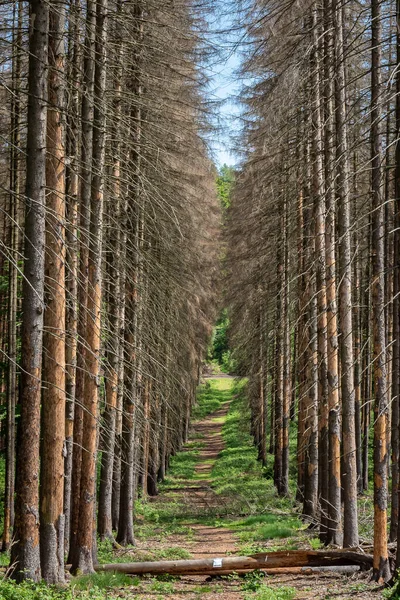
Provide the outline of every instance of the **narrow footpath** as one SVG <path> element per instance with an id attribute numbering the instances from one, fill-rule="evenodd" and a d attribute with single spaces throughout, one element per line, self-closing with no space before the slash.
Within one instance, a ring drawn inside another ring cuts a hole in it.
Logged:
<path id="1" fill-rule="evenodd" d="M 189 440 L 184 449 L 173 458 L 171 468 L 158 496 L 139 505 L 136 525 L 137 547 L 118 551 L 114 558 L 119 562 L 132 562 L 148 560 L 169 560 L 210 558 L 286 549 L 314 548 L 317 541 L 301 522 L 293 509 L 293 501 L 278 499 L 271 481 L 264 473 L 258 461 L 248 433 L 248 418 L 234 378 L 221 377 L 208 380 L 201 391 Z M 243 578 L 235 576 L 211 579 L 205 576 L 172 577 L 168 576 L 134 578 L 134 585 L 120 589 L 117 597 L 147 600 L 176 599 L 267 600 L 370 600 L 382 598 L 381 589 L 368 581 L 368 576 L 361 574 L 342 576 L 336 574 L 277 576 L 264 577 L 261 573 L 252 573 Z"/>

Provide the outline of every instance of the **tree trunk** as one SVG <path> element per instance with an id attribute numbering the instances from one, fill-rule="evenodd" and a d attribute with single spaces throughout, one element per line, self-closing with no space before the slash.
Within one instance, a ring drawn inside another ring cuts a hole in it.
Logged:
<path id="1" fill-rule="evenodd" d="M 110 247 L 110 255 L 107 261 L 107 266 L 109 282 L 108 299 L 109 325 L 109 337 L 106 350 L 107 365 L 106 384 L 106 400 L 104 432 L 104 448 L 102 453 L 101 462 L 98 520 L 98 532 L 101 538 L 113 538 L 112 525 L 112 488 L 114 464 L 114 456 L 116 432 L 116 415 L 118 400 L 118 373 L 120 322 L 120 270 L 121 266 L 119 258 L 121 254 L 121 231 L 119 225 L 121 221 L 121 196 L 120 192 L 121 160 L 121 133 L 120 129 L 121 113 L 121 89 L 123 46 L 121 39 L 117 37 L 117 71 L 115 80 L 114 101 L 114 114 L 113 137 L 115 141 L 113 145 L 113 190 L 112 201 L 116 204 L 112 222 L 116 223 L 117 231 L 111 226 L 109 243 Z M 118 6 L 119 16 L 121 12 L 121 2 Z"/>
<path id="2" fill-rule="evenodd" d="M 340 346 L 341 362 L 341 388 L 343 412 L 343 475 L 342 479 L 344 511 L 344 537 L 343 542 L 345 547 L 354 547 L 358 545 L 357 486 L 355 427 L 354 361 L 353 344 L 352 309 L 352 281 L 351 258 L 350 221 L 349 164 L 347 129 L 345 58 L 343 38 L 343 21 L 344 5 L 342 0 L 333 0 L 334 12 L 335 42 L 335 61 L 336 135 L 338 216 L 337 214 L 338 232 L 340 237 L 339 250 L 339 268 L 341 282 L 339 292 L 339 305 L 341 340 Z"/>
<path id="3" fill-rule="evenodd" d="M 64 464 L 65 412 L 66 401 L 65 390 L 65 160 L 64 109 L 64 74 L 65 68 L 64 27 L 65 19 L 63 2 L 53 2 L 50 9 L 49 20 L 49 67 L 47 125 L 47 149 L 46 168 L 47 206 L 45 275 L 46 291 L 43 372 L 44 388 L 42 398 L 42 435 L 40 481 L 40 544 L 42 576 L 49 583 L 64 583 L 64 514 L 63 510 L 64 488 Z"/>
<path id="4" fill-rule="evenodd" d="M 73 446 L 71 496 L 70 536 L 68 562 L 72 564 L 77 563 L 77 535 L 80 528 L 80 497 L 82 464 L 83 412 L 86 372 L 86 360 L 87 350 L 85 342 L 87 327 L 88 275 L 90 208 L 92 173 L 93 133 L 93 99 L 94 89 L 95 43 L 96 5 L 95 0 L 87 0 L 86 11 L 86 28 L 84 50 L 82 105 L 81 181 L 79 266 L 80 280 L 78 290 L 79 317 L 78 322 L 78 344 L 76 383 L 76 396 L 73 431 Z"/>
<path id="5" fill-rule="evenodd" d="M 90 233 L 88 269 L 88 291 L 86 343 L 88 350 L 86 357 L 86 373 L 84 391 L 83 447 L 79 515 L 80 524 L 76 539 L 76 553 L 72 567 L 72 572 L 93 573 L 93 544 L 95 515 L 96 481 L 97 424 L 98 420 L 99 388 L 101 338 L 102 264 L 102 229 L 104 189 L 105 137 L 106 110 L 104 101 L 106 78 L 106 51 L 107 31 L 106 22 L 107 0 L 97 0 L 96 25 L 96 61 L 94 83 L 93 157 L 93 170 L 91 196 Z"/>
<path id="6" fill-rule="evenodd" d="M 336 245 L 335 224 L 336 206 L 334 172 L 335 157 L 334 150 L 334 113 L 333 109 L 334 95 L 334 52 L 332 0 L 325 0 L 324 5 L 325 28 L 325 158 L 326 211 L 325 232 L 327 306 L 327 374 L 329 415 L 328 420 L 329 451 L 328 470 L 329 483 L 328 504 L 328 529 L 326 539 L 327 544 L 333 543 L 341 546 L 343 539 L 341 512 L 341 483 L 340 462 L 341 448 L 339 383 L 338 362 L 338 335 L 336 285 Z"/>
<path id="7" fill-rule="evenodd" d="M 11 565 L 15 567 L 14 576 L 19 580 L 28 579 L 39 581 L 41 574 L 39 542 L 39 458 L 42 351 L 43 333 L 45 217 L 46 152 L 46 130 L 49 8 L 47 1 L 32 0 L 30 4 L 30 21 L 28 93 L 26 180 L 25 259 L 22 307 L 23 311 L 21 361 L 20 414 L 19 437 L 17 448 L 17 469 L 15 515 L 15 542 L 12 546 Z"/>
<path id="8" fill-rule="evenodd" d="M 14 6 L 14 22 L 17 15 L 17 30 L 13 34 L 15 38 L 13 44 L 15 55 L 13 59 L 13 92 L 11 106 L 11 133 L 10 166 L 10 192 L 11 242 L 9 272 L 8 317 L 8 344 L 7 403 L 7 434 L 4 512 L 4 524 L 2 544 L 2 550 L 7 551 L 11 544 L 11 531 L 14 525 L 15 462 L 15 416 L 17 397 L 17 320 L 18 298 L 18 276 L 19 226 L 19 220 L 21 181 L 19 170 L 19 158 L 21 139 L 21 103 L 20 94 L 21 62 L 22 26 L 23 4 L 21 0 Z"/>
<path id="9" fill-rule="evenodd" d="M 319 480 L 319 497 L 321 514 L 320 519 L 320 540 L 325 541 L 327 535 L 328 521 L 328 477 L 329 473 L 328 418 L 327 346 L 327 313 L 326 280 L 325 229 L 326 212 L 325 205 L 325 189 L 324 180 L 321 102 L 321 37 L 320 16 L 317 3 L 313 5 L 313 40 L 312 85 L 314 104 L 312 112 L 313 136 L 313 183 L 316 273 L 316 290 L 318 302 L 317 334 L 318 342 L 318 398 L 319 412 L 318 427 L 319 431 L 318 450 L 319 464 L 318 468 Z"/>
<path id="10" fill-rule="evenodd" d="M 375 397 L 374 446 L 374 581 L 387 581 L 390 575 L 387 542 L 388 447 L 388 413 L 386 349 L 385 301 L 384 295 L 385 289 L 384 275 L 385 263 L 384 234 L 384 207 L 382 195 L 382 169 L 381 165 L 382 153 L 381 124 L 380 126 L 382 93 L 381 74 L 381 40 L 382 30 L 380 0 L 371 0 L 372 55 L 371 66 L 371 135 L 372 197 L 372 300 L 373 322 Z"/>
<path id="11" fill-rule="evenodd" d="M 67 140 L 67 152 L 69 159 L 66 170 L 66 197 L 67 201 L 66 212 L 67 216 L 66 233 L 66 295 L 67 299 L 66 316 L 66 427 L 65 435 L 66 451 L 64 470 L 64 504 L 65 526 L 64 547 L 67 555 L 69 551 L 71 524 L 71 507 L 72 477 L 74 446 L 74 427 L 77 369 L 78 299 L 78 279 L 79 249 L 78 238 L 79 162 L 79 151 L 80 133 L 78 123 L 79 117 L 81 56 L 79 34 L 79 22 L 81 10 L 81 0 L 75 0 L 69 11 L 69 60 L 70 68 L 68 77 L 72 87 L 71 98 L 71 107 L 68 115 Z"/>

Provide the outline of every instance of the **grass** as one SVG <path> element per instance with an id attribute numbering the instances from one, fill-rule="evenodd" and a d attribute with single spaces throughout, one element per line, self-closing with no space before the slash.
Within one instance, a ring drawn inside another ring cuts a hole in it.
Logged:
<path id="1" fill-rule="evenodd" d="M 262 585 L 257 591 L 244 594 L 244 600 L 293 600 L 295 597 L 296 591 L 294 588 L 288 587 L 272 588 L 265 585 Z"/>
<path id="2" fill-rule="evenodd" d="M 232 380 L 228 378 L 221 379 L 215 379 L 207 380 L 205 384 L 199 387 L 197 397 L 197 402 L 194 408 L 192 415 L 194 421 L 203 419 L 208 415 L 218 410 L 226 402 L 230 400 L 231 394 Z"/>
<path id="3" fill-rule="evenodd" d="M 74 579 L 73 582 L 73 589 L 81 591 L 89 591 L 93 589 L 106 590 L 117 587 L 119 588 L 127 586 L 134 586 L 138 585 L 140 581 L 138 577 L 131 577 L 125 574 L 114 572 L 102 572 L 104 573 L 99 573 L 87 575 L 83 575 Z"/>
<path id="4" fill-rule="evenodd" d="M 281 587 L 271 588 L 265 584 L 265 574 L 259 571 L 255 571 L 244 576 L 244 582 L 241 587 L 242 591 L 245 591 L 244 600 L 292 600 L 295 596 L 295 589 L 290 587 Z"/>
<path id="5" fill-rule="evenodd" d="M 104 600 L 107 598 L 105 589 L 99 586 L 94 582 L 90 588 L 76 590 L 73 584 L 70 587 L 62 588 L 54 586 L 49 586 L 43 583 L 37 584 L 29 582 L 25 582 L 18 584 L 10 580 L 5 580 L 0 583 L 0 600 L 92 600 Z"/>
<path id="6" fill-rule="evenodd" d="M 245 514 L 249 515 L 262 514 L 272 509 L 287 514 L 292 513 L 293 503 L 290 498 L 278 498 L 272 480 L 268 476 L 268 469 L 263 468 L 261 464 L 257 459 L 257 452 L 254 446 L 249 430 L 250 417 L 245 395 L 245 389 L 246 381 L 235 383 L 233 391 L 233 398 L 228 415 L 222 429 L 222 433 L 225 445 L 212 470 L 211 477 L 216 493 L 227 499 L 226 512 L 233 514 Z M 293 529 L 298 522 L 289 524 L 289 529 Z M 278 535 L 271 530 L 274 538 Z"/>

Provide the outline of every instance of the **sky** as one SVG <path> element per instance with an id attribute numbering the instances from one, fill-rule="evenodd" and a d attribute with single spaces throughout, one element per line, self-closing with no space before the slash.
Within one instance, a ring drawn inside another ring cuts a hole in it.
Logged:
<path id="1" fill-rule="evenodd" d="M 218 6 L 223 3 L 216 2 L 217 7 L 209 21 L 210 32 L 210 38 L 213 44 L 221 49 L 220 56 L 213 58 L 208 66 L 207 71 L 210 81 L 208 91 L 208 96 L 211 101 L 222 102 L 216 109 L 217 117 L 216 123 L 217 129 L 210 139 L 210 145 L 217 168 L 225 164 L 233 167 L 238 161 L 238 157 L 234 150 L 234 134 L 240 130 L 240 107 L 235 98 L 241 89 L 236 72 L 240 65 L 240 51 L 236 46 L 239 34 L 229 33 L 229 37 L 214 32 L 221 30 L 229 30 L 234 20 L 233 11 L 227 11 L 226 6 L 230 4 L 224 0 L 225 10 L 219 10 Z"/>

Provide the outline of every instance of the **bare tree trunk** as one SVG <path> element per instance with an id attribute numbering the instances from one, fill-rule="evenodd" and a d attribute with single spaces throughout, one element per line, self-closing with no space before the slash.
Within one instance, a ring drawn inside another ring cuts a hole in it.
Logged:
<path id="1" fill-rule="evenodd" d="M 114 465 L 114 455 L 116 431 L 116 414 L 118 399 L 118 362 L 120 354 L 119 348 L 120 320 L 120 262 L 118 258 L 121 253 L 121 232 L 119 226 L 121 214 L 120 179 L 121 173 L 121 134 L 120 130 L 121 110 L 121 89 L 123 46 L 121 39 L 117 37 L 117 69 L 114 96 L 114 115 L 113 138 L 115 142 L 113 146 L 113 201 L 116 205 L 113 217 L 117 230 L 112 225 L 110 236 L 110 255 L 107 263 L 109 279 L 108 307 L 109 313 L 109 338 L 107 344 L 107 352 L 106 399 L 104 435 L 104 447 L 101 460 L 101 466 L 98 515 L 98 532 L 101 538 L 113 538 L 112 527 L 112 484 Z M 119 16 L 121 14 L 121 3 L 118 7 Z"/>
<path id="2" fill-rule="evenodd" d="M 77 536 L 80 526 L 80 498 L 82 463 L 83 414 L 84 391 L 86 375 L 86 357 L 87 353 L 86 344 L 88 285 L 89 230 L 90 224 L 90 206 L 92 175 L 93 132 L 93 109 L 95 53 L 96 0 L 87 0 L 86 11 L 86 26 L 84 50 L 82 104 L 81 184 L 80 199 L 80 223 L 79 268 L 80 278 L 78 292 L 79 317 L 78 322 L 78 346 L 76 384 L 76 396 L 73 431 L 73 446 L 71 496 L 70 536 L 68 562 L 72 564 L 77 563 Z"/>
<path id="3" fill-rule="evenodd" d="M 105 136 L 106 113 L 104 100 L 106 80 L 106 52 L 107 30 L 106 24 L 107 0 L 97 0 L 96 25 L 96 61 L 94 83 L 93 160 L 93 169 L 91 199 L 90 232 L 88 269 L 88 291 L 86 344 L 88 349 L 86 360 L 87 367 L 84 391 L 83 447 L 79 515 L 80 524 L 76 540 L 77 552 L 72 565 L 72 571 L 93 572 L 93 543 L 95 518 L 97 430 L 99 394 L 100 356 L 101 348 L 102 254 L 102 235 L 104 190 Z"/>
<path id="4" fill-rule="evenodd" d="M 42 434 L 40 484 L 40 544 L 42 576 L 49 583 L 64 583 L 64 514 L 63 510 L 64 490 L 64 465 L 65 413 L 66 400 L 65 391 L 65 146 L 64 109 L 64 73 L 65 69 L 64 26 L 65 19 L 63 2 L 55 2 L 50 6 L 49 23 L 49 68 L 47 126 L 47 147 L 46 170 L 47 206 L 45 274 L 46 292 L 46 308 L 44 316 L 45 331 L 44 336 L 43 380 L 45 384 L 42 397 Z"/>
<path id="5" fill-rule="evenodd" d="M 385 581 L 390 577 L 387 542 L 388 446 L 388 401 L 386 355 L 386 340 L 384 284 L 385 255 L 384 242 L 384 207 L 382 195 L 382 145 L 380 121 L 381 117 L 381 43 L 382 30 L 380 0 L 371 0 L 372 34 L 371 87 L 371 154 L 372 176 L 372 299 L 373 321 L 375 395 L 374 450 L 374 580 Z"/>
<path id="6" fill-rule="evenodd" d="M 396 137 L 397 141 L 395 147 L 395 237 L 394 241 L 395 247 L 394 296 L 393 304 L 394 324 L 393 372 L 393 376 L 392 401 L 397 403 L 399 408 L 400 396 L 400 301 L 398 295 L 400 292 L 400 234 L 399 230 L 400 224 L 400 137 L 400 73 L 397 68 L 396 77 Z M 396 46 L 397 64 L 400 64 L 400 0 L 396 0 Z M 399 452 L 400 425 L 400 421 L 397 430 L 394 434 L 395 444 L 397 441 L 397 449 Z M 400 545 L 398 542 L 396 557 L 396 569 L 400 569 Z M 400 540 L 400 519 L 398 518 L 397 540 Z M 400 488 L 399 486 L 397 505 L 400 506 Z M 400 463 L 397 468 L 400 470 Z"/>
<path id="7" fill-rule="evenodd" d="M 21 359 L 20 418 L 19 439 L 17 447 L 17 469 L 15 515 L 15 542 L 12 546 L 11 565 L 16 565 L 14 575 L 18 580 L 29 579 L 37 582 L 41 576 L 39 541 L 39 451 L 43 326 L 44 292 L 45 202 L 46 167 L 46 130 L 49 8 L 47 1 L 32 0 L 30 4 L 30 21 L 28 94 L 27 151 L 26 174 L 25 261 L 23 291 L 22 354 Z"/>
<path id="8" fill-rule="evenodd" d="M 72 481 L 75 404 L 76 396 L 77 357 L 78 313 L 78 266 L 79 262 L 78 253 L 79 246 L 78 241 L 79 157 L 80 132 L 78 127 L 80 98 L 80 79 L 81 57 L 79 34 L 79 22 L 81 10 L 81 0 L 75 0 L 69 11 L 69 62 L 70 66 L 69 77 L 72 88 L 71 101 L 67 131 L 67 151 L 69 158 L 66 170 L 66 198 L 67 202 L 66 211 L 67 218 L 66 231 L 66 292 L 67 296 L 66 317 L 66 427 L 65 435 L 66 439 L 66 452 L 64 470 L 64 504 L 65 526 L 64 547 L 67 555 L 69 551 L 71 524 L 71 499 Z"/>
<path id="9" fill-rule="evenodd" d="M 318 348 L 317 325 L 318 314 L 315 275 L 309 269 L 314 250 L 311 233 L 313 224 L 312 215 L 312 207 L 308 206 L 304 211 L 305 237 L 310 240 L 305 258 L 305 269 L 306 273 L 305 290 L 306 297 L 305 306 L 308 307 L 306 325 L 307 330 L 306 335 L 307 342 L 306 351 L 306 395 L 304 401 L 304 454 L 305 458 L 304 471 L 304 491 L 303 514 L 310 520 L 312 527 L 317 523 L 318 503 Z"/>
<path id="10" fill-rule="evenodd" d="M 11 543 L 11 530 L 14 525 L 15 462 L 15 417 L 17 396 L 17 328 L 18 290 L 18 274 L 19 226 L 19 220 L 21 181 L 19 170 L 19 158 L 21 139 L 21 105 L 20 92 L 22 29 L 22 18 L 23 4 L 21 0 L 14 7 L 14 23 L 17 16 L 17 28 L 13 34 L 15 38 L 13 45 L 15 54 L 13 58 L 13 92 L 11 106 L 11 131 L 10 170 L 10 197 L 11 239 L 9 274 L 8 316 L 8 359 L 9 363 L 7 377 L 7 435 L 4 516 L 4 524 L 2 544 L 2 551 L 9 550 Z"/>
<path id="11" fill-rule="evenodd" d="M 326 538 L 328 523 L 328 477 L 329 473 L 328 418 L 328 391 L 327 368 L 327 313 L 326 280 L 325 225 L 326 216 L 323 156 L 321 84 L 321 37 L 320 16 L 317 2 L 313 7 L 313 43 L 312 84 L 314 103 L 312 113 L 313 135 L 313 185 L 315 240 L 316 278 L 316 290 L 318 302 L 317 334 L 318 338 L 318 393 L 319 415 L 318 426 L 319 430 L 318 451 L 319 465 L 318 469 L 319 479 L 319 497 L 321 514 L 320 519 L 320 538 L 323 542 Z"/>
<path id="12" fill-rule="evenodd" d="M 342 479 L 344 510 L 344 537 L 343 542 L 345 547 L 354 547 L 358 545 L 357 486 L 355 427 L 354 361 L 352 315 L 352 282 L 351 259 L 350 220 L 349 165 L 347 130 L 345 61 L 343 37 L 343 19 L 344 5 L 342 0 L 333 0 L 335 36 L 335 75 L 336 117 L 337 175 L 338 216 L 337 214 L 338 232 L 340 237 L 339 248 L 339 265 L 341 282 L 339 291 L 340 297 L 339 307 L 341 338 L 341 386 L 343 413 L 343 475 Z"/>
<path id="13" fill-rule="evenodd" d="M 334 172 L 335 155 L 334 150 L 334 114 L 333 110 L 334 94 L 334 51 L 333 28 L 333 13 L 332 0 L 325 0 L 324 5 L 325 28 L 325 159 L 326 205 L 325 240 L 326 262 L 327 308 L 327 373 L 329 417 L 328 421 L 329 449 L 328 461 L 329 481 L 328 508 L 328 527 L 326 543 L 342 545 L 343 537 L 341 518 L 341 484 L 340 461 L 341 448 L 339 383 L 337 303 L 336 296 L 336 244 L 335 225 L 336 206 Z"/>

